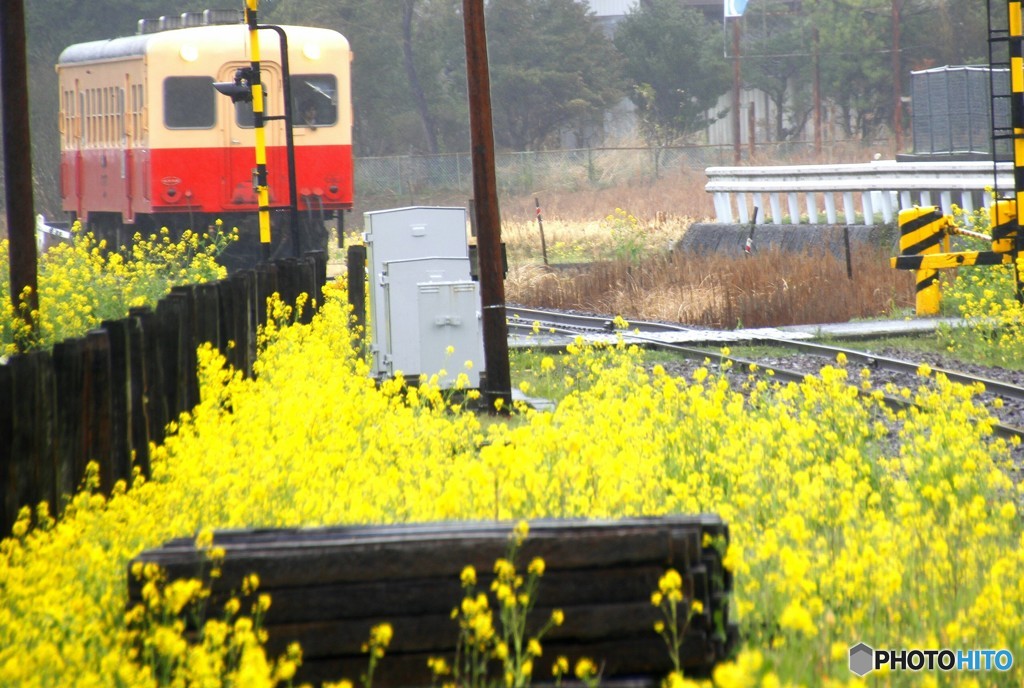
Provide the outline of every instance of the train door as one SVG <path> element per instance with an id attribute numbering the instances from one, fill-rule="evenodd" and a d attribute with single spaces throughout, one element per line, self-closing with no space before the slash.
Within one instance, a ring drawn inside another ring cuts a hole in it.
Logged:
<path id="1" fill-rule="evenodd" d="M 255 147 L 256 140 L 252 102 L 233 103 L 227 98 L 222 98 L 225 159 L 224 190 L 226 195 L 225 202 L 229 207 L 256 206 L 256 197 L 254 179 L 256 166 Z M 283 123 L 279 120 L 265 121 L 264 134 L 267 156 L 269 197 L 272 205 L 282 203 L 287 197 L 287 181 L 284 148 Z M 279 70 L 272 63 L 261 63 L 261 80 L 264 91 L 264 113 L 267 117 L 280 115 L 284 111 L 280 94 L 281 82 Z M 218 75 L 218 81 L 232 81 L 237 69 L 247 67 L 249 63 L 226 64 Z"/>

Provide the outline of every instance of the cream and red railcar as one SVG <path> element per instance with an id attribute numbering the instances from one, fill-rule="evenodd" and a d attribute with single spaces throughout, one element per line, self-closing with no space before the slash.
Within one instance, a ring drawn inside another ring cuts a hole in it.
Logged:
<path id="1" fill-rule="evenodd" d="M 165 226 L 175 235 L 187 228 L 201 232 L 220 218 L 226 226 L 239 226 L 241 238 L 221 259 L 230 268 L 247 267 L 261 257 L 256 214 L 258 207 L 254 183 L 256 138 L 251 102 L 234 102 L 214 89 L 214 82 L 232 82 L 237 70 L 251 66 L 250 33 L 237 12 L 206 12 L 159 20 L 158 31 L 144 21 L 136 35 L 73 45 L 63 51 L 56 66 L 60 87 L 61 178 L 63 209 L 117 246 L 125 244 L 137 230 L 145 234 Z M 286 143 L 286 120 L 273 118 L 284 114 L 284 82 L 279 37 L 274 31 L 260 30 L 261 79 L 265 92 L 267 184 L 274 215 L 272 223 L 272 256 L 291 255 L 296 237 L 303 251 L 327 246 L 326 224 L 353 205 L 353 174 L 351 141 L 350 46 L 341 33 L 321 28 L 286 26 L 292 103 L 291 112 L 299 229 L 295 235 L 289 224 L 291 203 Z"/>

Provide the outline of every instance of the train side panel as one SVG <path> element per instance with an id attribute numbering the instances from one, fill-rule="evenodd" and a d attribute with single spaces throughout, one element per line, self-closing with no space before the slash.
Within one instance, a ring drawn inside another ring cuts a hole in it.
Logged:
<path id="1" fill-rule="evenodd" d="M 140 57 L 124 59 L 103 61 L 87 65 L 72 65 L 60 71 L 61 192 L 63 209 L 84 217 L 90 212 L 120 213 L 130 222 L 135 209 L 135 199 L 142 189 L 139 168 L 145 165 L 145 132 L 142 96 L 146 65 Z"/>

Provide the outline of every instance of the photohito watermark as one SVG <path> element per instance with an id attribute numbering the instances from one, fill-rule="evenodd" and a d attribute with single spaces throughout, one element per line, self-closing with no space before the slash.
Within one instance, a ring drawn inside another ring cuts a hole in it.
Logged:
<path id="1" fill-rule="evenodd" d="M 861 678 L 872 671 L 888 668 L 893 671 L 970 671 L 977 672 L 996 671 L 1005 672 L 1011 669 L 1014 663 L 1013 653 L 1006 649 L 980 649 L 962 650 L 940 649 L 874 649 L 862 642 L 849 648 L 849 670 Z"/>

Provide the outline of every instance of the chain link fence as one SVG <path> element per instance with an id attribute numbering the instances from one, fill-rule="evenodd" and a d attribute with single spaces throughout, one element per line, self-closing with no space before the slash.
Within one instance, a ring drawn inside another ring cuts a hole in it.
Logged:
<path id="1" fill-rule="evenodd" d="M 529 194 L 541 190 L 573 190 L 609 187 L 658 177 L 679 169 L 703 169 L 709 166 L 732 164 L 734 152 L 731 146 L 693 146 L 664 148 L 597 148 L 507 153 L 497 153 L 495 159 L 496 177 L 499 192 L 510 194 Z M 470 154 L 448 155 L 375 157 L 357 158 L 355 165 L 356 195 L 410 197 L 442 193 L 472 194 L 472 167 Z"/>

